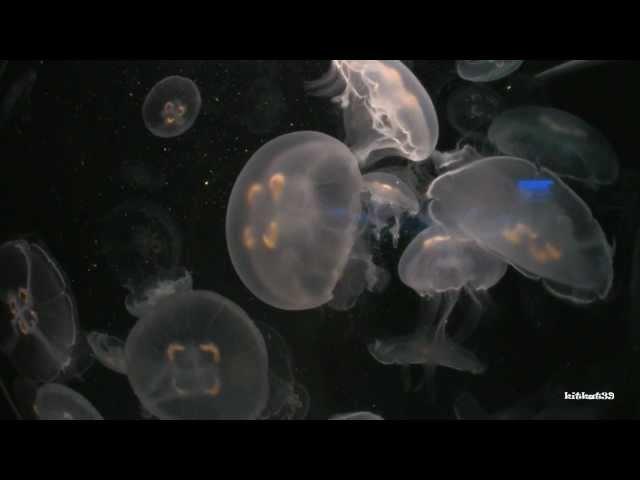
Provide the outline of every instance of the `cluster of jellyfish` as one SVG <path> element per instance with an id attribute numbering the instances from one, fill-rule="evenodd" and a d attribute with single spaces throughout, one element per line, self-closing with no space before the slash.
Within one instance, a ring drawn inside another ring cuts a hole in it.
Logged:
<path id="1" fill-rule="evenodd" d="M 530 279 L 541 282 L 548 293 L 563 301 L 584 304 L 606 299 L 613 282 L 613 250 L 596 218 L 567 182 L 575 180 L 593 188 L 614 183 L 619 172 L 615 150 L 597 130 L 571 113 L 540 106 L 513 106 L 489 85 L 513 74 L 524 64 L 522 60 L 459 60 L 455 67 L 461 86 L 449 96 L 445 115 L 462 138 L 456 151 L 437 151 L 440 123 L 430 95 L 411 70 L 398 60 L 333 60 L 326 75 L 305 85 L 310 95 L 330 98 L 342 112 L 346 137 L 341 140 L 319 131 L 295 131 L 270 140 L 253 153 L 236 179 L 228 201 L 225 229 L 227 248 L 235 272 L 247 290 L 265 304 L 280 310 L 301 311 L 327 306 L 340 311 L 351 310 L 365 292 L 382 294 L 393 275 L 374 261 L 373 248 L 387 239 L 398 250 L 402 234 L 411 235 L 396 267 L 399 281 L 414 292 L 422 306 L 414 333 L 399 337 L 376 338 L 367 345 L 369 354 L 382 365 L 423 366 L 426 388 L 433 389 L 433 373 L 439 367 L 479 376 L 492 367 L 463 344 L 478 326 L 490 297 L 489 290 L 501 281 L 509 266 Z M 6 321 L 1 322 L 0 347 L 20 374 L 11 394 L 1 385 L 19 417 L 49 419 L 103 419 L 91 402 L 64 384 L 90 367 L 92 358 L 115 374 L 126 376 L 146 419 L 303 419 L 308 415 L 311 396 L 295 376 L 292 356 L 286 341 L 271 325 L 251 319 L 241 306 L 215 292 L 195 288 L 191 273 L 183 265 L 181 232 L 169 210 L 149 201 L 131 201 L 117 207 L 99 222 L 99 248 L 127 294 L 124 303 L 134 322 L 125 339 L 104 331 L 82 332 L 74 297 L 62 268 L 43 247 L 20 239 L 0 246 L 0 263 L 5 266 L 0 287 Z M 177 137 L 193 127 L 200 110 L 201 94 L 193 81 L 173 75 L 153 86 L 142 107 L 145 126 L 157 138 Z M 454 407 L 457 418 L 491 418 L 468 392 L 458 398 Z M 333 420 L 382 420 L 380 412 L 356 411 L 331 415 Z M 462 322 L 452 329 L 451 314 L 464 296 L 468 305 Z M 377 167 L 387 156 L 403 159 L 401 168 Z M 527 409 L 512 418 L 531 418 L 545 414 Z M 557 70 L 539 75 L 541 81 L 551 81 Z"/>

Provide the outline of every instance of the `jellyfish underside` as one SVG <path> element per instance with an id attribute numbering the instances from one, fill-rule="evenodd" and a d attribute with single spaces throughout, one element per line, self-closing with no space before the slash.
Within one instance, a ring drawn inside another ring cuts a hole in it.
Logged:
<path id="1" fill-rule="evenodd" d="M 85 397 L 71 389 L 61 384 L 50 383 L 44 385 L 38 389 L 36 396 L 34 409 L 37 414 L 39 419 L 46 420 L 103 420 L 102 416 L 95 408 Z"/>
<path id="2" fill-rule="evenodd" d="M 553 173 L 543 168 L 538 169 L 528 161 L 512 157 L 488 157 L 440 176 L 431 185 L 427 194 L 431 201 L 429 208 L 430 215 L 437 223 L 474 241 L 487 251 L 499 257 L 531 279 L 541 279 L 546 289 L 555 296 L 577 303 L 589 302 L 607 297 L 613 278 L 612 251 L 599 224 L 593 217 L 587 205 Z"/>
<path id="3" fill-rule="evenodd" d="M 345 266 L 356 236 L 361 209 L 360 198 L 362 180 L 355 158 L 345 146 L 333 138 L 318 132 L 294 132 L 277 138 L 267 143 L 254 154 L 238 177 L 232 191 L 227 209 L 226 228 L 227 247 L 235 270 L 246 287 L 262 301 L 277 308 L 288 310 L 302 310 L 317 307 L 328 302 Z"/>
<path id="4" fill-rule="evenodd" d="M 118 373 L 126 374 L 126 366 L 124 350 L 124 342 L 116 337 L 100 332 L 90 332 L 87 337 L 92 350 L 95 356 L 102 365 Z"/>
<path id="5" fill-rule="evenodd" d="M 438 122 L 435 110 L 429 95 L 411 71 L 398 60 L 333 60 L 328 74 L 315 81 L 307 83 L 307 88 L 312 94 L 333 97 L 333 101 L 340 104 L 343 111 L 344 124 L 347 135 L 346 143 L 354 153 L 362 166 L 370 165 L 387 156 L 399 156 L 414 161 L 425 160 L 431 153 L 438 141 Z"/>

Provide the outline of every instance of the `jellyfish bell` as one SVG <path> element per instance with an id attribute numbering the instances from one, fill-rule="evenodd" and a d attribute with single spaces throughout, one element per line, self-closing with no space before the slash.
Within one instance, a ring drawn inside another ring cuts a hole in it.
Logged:
<path id="1" fill-rule="evenodd" d="M 92 331 L 87 335 L 88 341 L 94 355 L 103 366 L 118 373 L 126 374 L 126 364 L 124 352 L 124 342 L 118 338 L 102 332 Z"/>
<path id="2" fill-rule="evenodd" d="M 372 412 L 364 411 L 356 411 L 358 412 L 353 412 L 337 414 L 330 416 L 328 420 L 349 420 L 347 421 L 356 420 L 383 420 L 385 419 L 381 416 Z"/>
<path id="3" fill-rule="evenodd" d="M 435 151 L 430 158 L 435 170 L 439 175 L 447 171 L 459 168 L 483 157 L 483 155 L 477 151 L 475 147 L 469 144 L 462 145 L 462 147 L 452 151 L 443 152 Z"/>
<path id="4" fill-rule="evenodd" d="M 199 115 L 202 102 L 199 89 L 191 79 L 179 76 L 169 76 L 158 82 L 150 91 L 145 99 L 142 109 L 143 120 L 148 130 L 154 135 L 161 138 L 171 138 L 181 135 L 191 128 Z"/>
<path id="5" fill-rule="evenodd" d="M 229 300 L 213 292 L 201 291 L 188 291 L 163 298 L 156 308 L 136 323 L 126 340 L 125 351 L 128 378 L 134 392 L 144 406 L 152 415 L 161 419 L 256 419 L 264 409 L 269 397 L 268 355 L 263 337 L 253 322 L 241 308 Z"/>
<path id="6" fill-rule="evenodd" d="M 489 139 L 502 154 L 527 159 L 554 172 L 558 175 L 589 184 L 593 186 L 613 184 L 617 179 L 619 172 L 619 163 L 616 153 L 603 135 L 578 117 L 563 111 L 546 107 L 527 106 L 508 110 L 495 118 L 489 129 Z"/>
<path id="7" fill-rule="evenodd" d="M 102 416 L 86 398 L 77 392 L 61 384 L 53 383 L 47 383 L 37 390 L 34 409 L 37 414 L 39 419 L 44 420 L 103 420 Z"/>
<path id="8" fill-rule="evenodd" d="M 0 329 L 0 349 L 10 360 L 19 373 L 27 377 L 42 381 L 52 381 L 72 366 L 74 348 L 78 340 L 78 315 L 74 297 L 70 289 L 70 284 L 62 269 L 51 255 L 42 246 L 23 240 L 9 241 L 0 247 L 0 264 L 4 266 L 0 279 L 0 298 L 2 302 L 2 314 L 5 318 Z"/>
<path id="9" fill-rule="evenodd" d="M 128 312 L 134 317 L 141 318 L 150 313 L 162 298 L 181 292 L 189 291 L 193 289 L 193 280 L 190 272 L 182 267 L 177 267 L 170 269 L 161 271 L 157 276 L 152 276 L 140 285 L 136 287 L 131 287 L 130 291 L 125 300 L 125 306 Z"/>
<path id="10" fill-rule="evenodd" d="M 473 82 L 492 82 L 503 78 L 511 74 L 521 67 L 523 60 L 459 60 L 455 63 L 458 74 L 462 79 Z"/>
<path id="11" fill-rule="evenodd" d="M 612 251 L 600 226 L 587 205 L 556 175 L 545 168 L 539 169 L 529 161 L 514 157 L 503 156 L 485 158 L 440 176 L 430 186 L 426 196 L 431 199 L 429 209 L 431 218 L 449 231 L 459 232 L 530 278 L 541 279 L 546 289 L 555 296 L 577 303 L 586 303 L 607 297 L 613 281 L 613 264 Z"/>
<path id="12" fill-rule="evenodd" d="M 286 310 L 303 310 L 317 307 L 328 302 L 345 266 L 356 237 L 361 210 L 360 195 L 363 189 L 362 178 L 353 155 L 344 144 L 329 136 L 318 132 L 304 131 L 284 135 L 272 140 L 256 151 L 237 178 L 229 200 L 226 219 L 226 237 L 229 254 L 235 270 L 245 286 L 262 301 L 274 307 Z"/>
<path id="13" fill-rule="evenodd" d="M 361 166 L 371 165 L 385 156 L 399 156 L 412 161 L 420 161 L 426 159 L 436 146 L 438 139 L 438 121 L 435 109 L 429 95 L 420 82 L 406 65 L 397 60 L 333 60 L 329 72 L 320 79 L 307 83 L 307 89 L 314 95 L 333 97 L 333 101 L 340 104 L 343 111 L 344 126 L 347 135 L 346 142 L 358 159 Z"/>

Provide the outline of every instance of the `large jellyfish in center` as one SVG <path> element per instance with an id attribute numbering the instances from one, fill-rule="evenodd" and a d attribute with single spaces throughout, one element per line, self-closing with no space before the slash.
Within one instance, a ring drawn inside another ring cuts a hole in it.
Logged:
<path id="1" fill-rule="evenodd" d="M 600 226 L 588 207 L 559 177 L 545 168 L 539 169 L 527 160 L 504 156 L 485 158 L 440 176 L 430 186 L 427 195 L 431 200 L 429 210 L 431 218 L 448 230 L 474 240 L 483 248 L 500 257 L 528 277 L 542 280 L 547 290 L 556 296 L 576 302 L 583 303 L 605 298 L 610 290 L 613 278 L 612 251 Z"/>
<path id="2" fill-rule="evenodd" d="M 363 182 L 354 156 L 344 144 L 329 136 L 318 132 L 304 131 L 280 136 L 261 147 L 249 160 L 235 182 L 228 205 L 226 221 L 227 247 L 236 272 L 246 287 L 263 302 L 283 310 L 299 310 L 310 309 L 327 303 L 332 297 L 332 292 L 342 273 L 355 240 L 361 211 L 360 195 L 363 189 Z"/>
<path id="3" fill-rule="evenodd" d="M 333 60 L 329 72 L 321 78 L 307 84 L 308 90 L 313 94 L 332 97 L 342 107 L 347 138 L 346 143 L 356 156 L 362 167 L 369 165 L 386 156 L 400 156 L 415 162 L 426 159 L 436 147 L 439 132 L 437 115 L 429 94 L 411 71 L 399 60 Z"/>

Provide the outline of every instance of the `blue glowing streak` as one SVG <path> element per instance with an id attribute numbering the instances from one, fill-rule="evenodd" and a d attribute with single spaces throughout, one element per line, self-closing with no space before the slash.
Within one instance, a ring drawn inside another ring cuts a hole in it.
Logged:
<path id="1" fill-rule="evenodd" d="M 528 180 L 518 180 L 518 187 L 521 193 L 528 197 L 542 197 L 548 195 L 550 189 L 553 184 L 553 180 L 545 179 L 532 179 Z"/>

